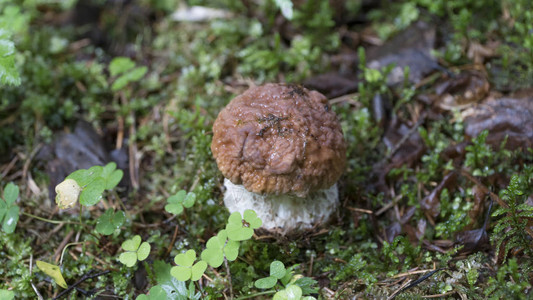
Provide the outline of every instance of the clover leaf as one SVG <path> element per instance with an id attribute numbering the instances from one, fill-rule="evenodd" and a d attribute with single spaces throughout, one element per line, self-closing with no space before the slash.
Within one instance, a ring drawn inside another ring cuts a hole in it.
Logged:
<path id="1" fill-rule="evenodd" d="M 138 296 L 137 296 L 136 300 L 153 300 L 166 299 L 167 295 L 167 294 L 161 286 L 157 285 L 154 285 L 149 291 L 148 295 L 142 294 Z"/>
<path id="2" fill-rule="evenodd" d="M 196 199 L 196 195 L 193 192 L 187 193 L 183 190 L 181 190 L 174 195 L 170 196 L 167 200 L 168 204 L 164 207 L 166 211 L 175 215 L 178 215 L 182 213 L 184 208 L 189 208 L 193 206 Z"/>
<path id="3" fill-rule="evenodd" d="M 113 208 L 109 208 L 108 210 L 98 218 L 96 227 L 96 231 L 104 235 L 109 235 L 111 234 L 122 225 L 125 219 L 125 213 L 122 211 L 113 212 Z"/>
<path id="4" fill-rule="evenodd" d="M 147 258 L 150 252 L 151 247 L 149 243 L 145 242 L 141 243 L 141 237 L 138 235 L 134 236 L 134 237 L 123 242 L 121 246 L 126 252 L 122 253 L 119 257 L 119 261 L 129 267 L 132 267 L 137 261 L 141 261 Z"/>
<path id="5" fill-rule="evenodd" d="M 270 276 L 265 278 L 262 278 L 258 280 L 254 283 L 257 288 L 266 289 L 271 288 L 277 283 L 278 279 L 280 280 L 284 278 L 287 274 L 287 270 L 282 262 L 275 260 L 270 265 Z"/>
<path id="6" fill-rule="evenodd" d="M 289 285 L 284 289 L 279 291 L 274 295 L 273 299 L 276 300 L 301 300 L 302 298 L 302 290 L 299 286 L 293 284 Z"/>
<path id="7" fill-rule="evenodd" d="M 244 210 L 244 218 L 242 218 L 240 213 L 236 212 L 232 213 L 228 219 L 228 224 L 227 222 L 226 228 L 229 239 L 235 241 L 241 241 L 250 239 L 253 235 L 253 230 L 259 228 L 262 224 L 261 220 L 253 210 Z"/>
<path id="8" fill-rule="evenodd" d="M 44 273 L 52 278 L 57 284 L 63 288 L 68 288 L 68 287 L 61 273 L 59 266 L 41 261 L 36 260 L 36 263 L 37 267 Z"/>
<path id="9" fill-rule="evenodd" d="M 8 234 L 13 233 L 15 229 L 18 222 L 19 216 L 19 207 L 15 203 L 19 195 L 19 190 L 18 186 L 12 183 L 8 183 L 5 187 L 3 193 L 3 197 L 0 201 L 0 222 L 2 222 L 2 228 L 4 232 Z"/>
<path id="10" fill-rule="evenodd" d="M 221 230 L 217 235 L 210 238 L 206 244 L 206 249 L 202 252 L 201 256 L 202 260 L 206 261 L 209 265 L 215 268 L 219 267 L 223 262 L 225 256 L 228 261 L 233 261 L 237 258 L 240 244 L 239 242 L 230 240 L 227 239 L 227 230 Z"/>
<path id="11" fill-rule="evenodd" d="M 195 264 L 193 264 L 196 259 L 196 252 L 191 249 L 184 253 L 176 255 L 174 260 L 177 266 L 172 267 L 170 272 L 172 276 L 181 281 L 185 281 L 191 279 L 192 281 L 196 281 L 200 279 L 204 273 L 207 267 L 207 263 L 204 261 L 200 261 Z"/>
<path id="12" fill-rule="evenodd" d="M 110 190 L 117 186 L 118 184 L 121 180 L 123 176 L 123 171 L 119 169 L 116 169 L 117 165 L 113 162 L 111 162 L 104 166 L 101 175 L 105 182 L 105 188 L 106 190 Z"/>
<path id="13" fill-rule="evenodd" d="M 92 206 L 99 202 L 105 189 L 109 190 L 115 187 L 119 183 L 123 176 L 123 170 L 116 170 L 116 163 L 112 162 L 104 166 L 94 166 L 88 169 L 81 169 L 74 172 L 67 176 L 65 180 L 56 187 L 57 196 L 56 198 L 56 202 L 62 209 L 74 206 L 75 202 L 79 199 L 80 203 L 85 206 Z M 74 185 L 71 180 L 75 181 L 78 185 Z"/>

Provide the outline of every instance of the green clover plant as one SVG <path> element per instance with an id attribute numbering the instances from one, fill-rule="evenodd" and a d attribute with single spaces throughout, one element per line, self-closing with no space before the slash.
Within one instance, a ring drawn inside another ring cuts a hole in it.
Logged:
<path id="1" fill-rule="evenodd" d="M 207 263 L 205 261 L 201 260 L 194 264 L 194 262 L 196 259 L 196 252 L 191 249 L 184 253 L 176 255 L 174 260 L 177 265 L 172 268 L 170 272 L 172 276 L 181 281 L 186 281 L 190 279 L 193 281 L 199 280 L 202 276 L 207 267 Z"/>
<path id="2" fill-rule="evenodd" d="M 95 228 L 98 233 L 105 235 L 110 235 L 124 223 L 125 219 L 125 213 L 122 211 L 118 211 L 114 212 L 112 208 L 109 208 L 98 218 L 96 228 Z"/>
<path id="3" fill-rule="evenodd" d="M 165 206 L 165 210 L 170 213 L 177 215 L 181 214 L 185 208 L 190 208 L 195 204 L 196 196 L 193 192 L 187 193 L 183 190 L 181 190 L 174 195 L 170 196 L 167 200 L 168 204 Z"/>
<path id="4" fill-rule="evenodd" d="M 175 257 L 176 266 L 172 268 L 171 275 L 181 281 L 191 280 L 195 281 L 200 279 L 208 265 L 214 268 L 220 267 L 225 260 L 230 261 L 234 261 L 239 254 L 240 242 L 250 239 L 253 235 L 254 229 L 259 228 L 262 224 L 261 220 L 253 210 L 246 210 L 243 217 L 239 212 L 232 213 L 228 219 L 225 229 L 221 230 L 218 234 L 210 238 L 206 244 L 206 248 L 201 252 L 201 260 L 193 265 L 196 258 L 196 251 L 190 250 Z M 185 198 L 184 193 L 181 193 L 181 199 Z M 185 199 L 179 203 L 184 203 Z"/>
<path id="5" fill-rule="evenodd" d="M 56 201 L 60 207 L 70 207 L 74 205 L 76 201 L 72 201 L 73 197 L 79 199 L 80 204 L 87 206 L 92 206 L 99 202 L 102 197 L 103 190 L 110 190 L 117 186 L 123 176 L 123 171 L 119 169 L 116 169 L 116 163 L 112 162 L 104 166 L 94 166 L 88 169 L 81 169 L 74 172 L 67 176 L 65 181 L 56 187 L 57 194 Z M 67 189 L 58 189 L 70 179 L 73 180 L 77 183 L 78 187 L 74 186 Z M 76 196 L 78 192 L 78 198 Z"/>
<path id="6" fill-rule="evenodd" d="M 228 261 L 233 261 L 237 258 L 240 244 L 238 241 L 228 240 L 227 230 L 221 230 L 217 235 L 210 238 L 206 244 L 206 248 L 201 254 L 201 258 L 214 268 L 219 267 L 223 262 L 225 256 Z"/>
<path id="7" fill-rule="evenodd" d="M 247 240 L 251 238 L 255 229 L 259 228 L 262 224 L 261 220 L 253 210 L 245 210 L 243 217 L 239 212 L 235 212 L 230 215 L 226 228 L 229 239 L 235 241 L 242 241 Z"/>
<path id="8" fill-rule="evenodd" d="M 273 298 L 277 300 L 286 300 L 299 299 L 310 300 L 315 298 L 311 296 L 303 297 L 301 296 L 305 294 L 315 293 L 318 289 L 310 287 L 316 284 L 316 281 L 310 278 L 299 275 L 294 275 L 293 270 L 297 265 L 287 269 L 282 262 L 276 260 L 271 263 L 269 276 L 267 277 L 256 280 L 254 284 L 256 288 L 265 289 L 270 289 L 274 288 L 278 282 L 284 286 L 283 290 L 278 288 Z"/>
<path id="9" fill-rule="evenodd" d="M 145 260 L 148 256 L 150 252 L 151 248 L 149 242 L 143 242 L 141 245 L 141 237 L 138 235 L 134 236 L 134 237 L 123 242 L 121 246 L 126 252 L 122 253 L 119 257 L 119 261 L 129 267 L 132 267 L 137 261 L 141 261 Z"/>
<path id="10" fill-rule="evenodd" d="M 20 209 L 15 203 L 19 195 L 19 190 L 18 186 L 12 183 L 8 183 L 5 187 L 3 193 L 3 197 L 0 201 L 0 221 L 2 224 L 2 230 L 8 234 L 13 233 L 16 227 L 19 217 L 19 213 Z"/>

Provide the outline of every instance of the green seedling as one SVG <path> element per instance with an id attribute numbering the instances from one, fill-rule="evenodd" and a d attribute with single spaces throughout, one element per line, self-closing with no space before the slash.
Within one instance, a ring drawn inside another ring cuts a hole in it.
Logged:
<path id="1" fill-rule="evenodd" d="M 13 233 L 16 227 L 19 217 L 19 213 L 20 209 L 15 203 L 19 195 L 19 190 L 18 186 L 12 183 L 8 183 L 5 187 L 3 193 L 3 197 L 0 201 L 0 222 L 2 222 L 2 230 L 8 234 Z"/>
<path id="2" fill-rule="evenodd" d="M 239 250 L 240 242 L 232 240 L 228 240 L 227 234 L 227 230 L 221 230 L 217 235 L 210 238 L 206 244 L 206 249 L 202 252 L 201 256 L 202 260 L 206 261 L 209 265 L 215 268 L 219 267 L 223 262 L 225 256 L 228 261 L 233 261 L 237 258 Z"/>
<path id="3" fill-rule="evenodd" d="M 147 70 L 147 66 L 135 67 L 135 63 L 130 59 L 126 57 L 117 57 L 112 60 L 109 66 L 110 76 L 114 77 L 118 76 L 111 86 L 112 91 L 117 91 L 122 89 L 131 82 L 135 82 L 139 80 L 146 74 Z"/>
<path id="4" fill-rule="evenodd" d="M 60 269 L 59 266 L 45 262 L 41 261 L 36 261 L 36 264 L 39 269 L 40 270 L 44 273 L 52 278 L 57 284 L 63 288 L 68 288 L 68 286 L 65 281 L 63 277 Z"/>
<path id="5" fill-rule="evenodd" d="M 172 276 L 181 281 L 186 281 L 190 279 L 193 281 L 199 280 L 202 276 L 207 267 L 207 263 L 204 261 L 200 261 L 195 264 L 193 263 L 196 259 L 196 252 L 191 249 L 184 253 L 176 255 L 174 260 L 177 266 L 172 267 L 170 272 Z"/>
<path id="6" fill-rule="evenodd" d="M 124 223 L 125 217 L 125 212 L 121 211 L 114 212 L 112 208 L 108 208 L 105 213 L 98 218 L 96 227 L 96 231 L 104 235 L 110 235 Z"/>
<path id="7" fill-rule="evenodd" d="M 298 275 L 293 276 L 292 268 L 287 269 L 282 262 L 276 260 L 271 263 L 270 268 L 270 276 L 256 280 L 254 284 L 256 288 L 265 289 L 270 289 L 280 282 L 285 288 L 277 291 L 272 299 L 283 300 L 302 299 L 306 300 L 315 299 L 314 297 L 308 296 L 302 298 L 302 295 L 316 292 L 315 288 L 310 287 L 317 282 L 309 278 Z"/>
<path id="8" fill-rule="evenodd" d="M 116 164 L 113 161 L 105 166 L 94 166 L 88 169 L 80 169 L 70 174 L 63 182 L 56 186 L 56 190 L 57 194 L 56 198 L 56 202 L 61 209 L 73 207 L 78 199 L 83 206 L 92 206 L 99 202 L 102 197 L 103 190 L 110 190 L 117 186 L 123 176 L 123 170 L 116 170 Z"/>
<path id="9" fill-rule="evenodd" d="M 259 228 L 262 224 L 261 220 L 253 210 L 244 210 L 244 217 L 238 212 L 232 213 L 229 218 L 226 227 L 228 239 L 234 241 L 241 241 L 250 239 L 253 235 L 254 229 Z"/>
<path id="10" fill-rule="evenodd" d="M 126 251 L 119 256 L 119 261 L 129 267 L 132 267 L 137 261 L 141 261 L 145 260 L 148 256 L 150 252 L 151 248 L 149 242 L 143 242 L 141 245 L 141 237 L 138 235 L 134 236 L 134 237 L 123 242 L 121 247 Z"/>
<path id="11" fill-rule="evenodd" d="M 167 200 L 168 204 L 165 206 L 165 210 L 170 213 L 177 215 L 181 214 L 185 208 L 190 208 L 195 204 L 196 196 L 193 192 L 187 193 L 183 190 L 181 190 L 174 195 L 170 196 Z"/>

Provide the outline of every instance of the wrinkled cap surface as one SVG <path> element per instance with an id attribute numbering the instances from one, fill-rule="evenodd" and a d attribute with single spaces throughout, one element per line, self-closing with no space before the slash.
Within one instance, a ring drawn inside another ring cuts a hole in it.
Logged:
<path id="1" fill-rule="evenodd" d="M 337 181 L 344 169 L 346 161 L 346 147 L 341 128 L 335 114 L 328 105 L 326 97 L 315 91 L 310 91 L 300 86 L 277 84 L 268 84 L 251 88 L 241 95 L 233 99 L 219 114 L 213 126 L 214 133 L 211 148 L 219 168 L 225 177 L 235 184 L 241 184 L 249 191 L 262 194 L 284 194 L 291 193 L 304 198 L 309 192 L 330 187 Z"/>

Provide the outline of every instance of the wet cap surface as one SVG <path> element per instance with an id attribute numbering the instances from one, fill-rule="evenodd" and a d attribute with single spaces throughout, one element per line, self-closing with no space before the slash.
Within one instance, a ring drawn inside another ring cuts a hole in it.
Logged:
<path id="1" fill-rule="evenodd" d="M 328 105 L 327 99 L 322 94 L 295 85 L 268 84 L 252 88 L 232 100 L 220 113 L 212 128 L 214 133 L 211 148 L 219 168 L 225 177 L 235 184 L 241 184 L 248 190 L 255 193 L 280 194 L 293 193 L 303 198 L 311 191 L 328 188 L 336 182 L 344 170 L 346 159 L 346 147 L 341 128 L 335 114 Z"/>

